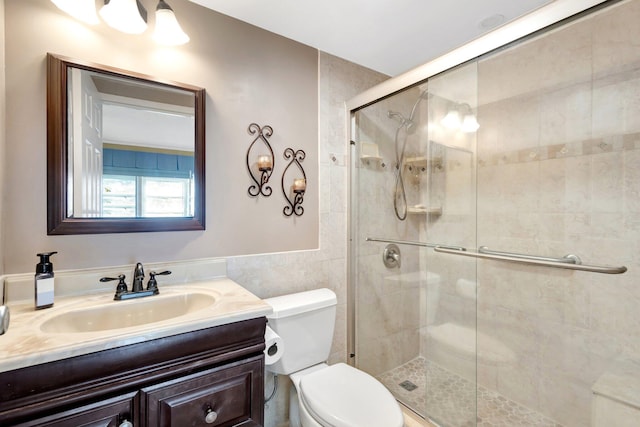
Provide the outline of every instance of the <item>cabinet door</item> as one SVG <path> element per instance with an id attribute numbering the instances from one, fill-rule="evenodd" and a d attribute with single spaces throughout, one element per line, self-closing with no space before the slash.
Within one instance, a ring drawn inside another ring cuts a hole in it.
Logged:
<path id="1" fill-rule="evenodd" d="M 148 427 L 179 427 L 214 426 L 219 427 L 242 426 L 261 426 L 263 421 L 263 369 L 262 357 L 255 357 L 243 361 L 180 378 L 143 389 L 141 395 L 141 417 L 146 417 Z"/>
<path id="2" fill-rule="evenodd" d="M 17 425 L 19 427 L 33 427 L 38 426 L 45 427 L 120 427 L 126 421 L 132 422 L 137 427 L 137 422 L 133 419 L 136 391 L 128 394 L 120 396 L 84 406 L 61 412 Z"/>

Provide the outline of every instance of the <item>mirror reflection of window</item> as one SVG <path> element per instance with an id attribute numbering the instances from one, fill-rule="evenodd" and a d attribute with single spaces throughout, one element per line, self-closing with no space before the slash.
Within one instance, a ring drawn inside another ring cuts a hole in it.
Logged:
<path id="1" fill-rule="evenodd" d="M 180 217 L 189 216 L 189 209 L 191 205 L 191 191 L 193 180 L 181 178 L 159 178 L 143 177 L 141 185 L 141 208 L 143 217 Z"/>
<path id="2" fill-rule="evenodd" d="M 150 217 L 193 217 L 195 202 L 194 156 L 192 152 L 143 148 L 113 144 L 104 144 L 103 170 L 102 207 L 101 217 L 115 218 Z"/>
<path id="3" fill-rule="evenodd" d="M 102 217 L 181 217 L 188 216 L 189 212 L 193 212 L 194 198 L 193 199 L 194 180 L 190 178 L 175 178 L 115 175 L 105 175 L 103 180 L 102 209 Z"/>
<path id="4" fill-rule="evenodd" d="M 103 178 L 102 208 L 102 213 L 104 217 L 137 217 L 136 208 L 137 204 L 136 199 L 138 192 L 137 193 L 136 176 L 131 176 L 105 175 Z"/>

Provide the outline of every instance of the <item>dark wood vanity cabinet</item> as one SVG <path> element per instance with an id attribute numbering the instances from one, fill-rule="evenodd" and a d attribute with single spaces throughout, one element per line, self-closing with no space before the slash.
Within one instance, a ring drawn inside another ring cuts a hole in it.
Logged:
<path id="1" fill-rule="evenodd" d="M 263 425 L 264 409 L 263 373 L 264 369 L 264 340 L 265 318 L 258 318 L 148 341 L 7 372 L 0 373 L 0 426 L 111 427 L 187 427 L 191 426 L 246 427 Z"/>
<path id="2" fill-rule="evenodd" d="M 241 425 L 251 426 L 262 425 L 251 417 L 253 399 L 251 394 L 253 380 L 262 375 L 263 366 L 260 360 L 248 360 L 234 366 L 210 370 L 143 389 L 141 395 L 141 412 L 146 414 L 147 426 L 186 426 L 215 425 L 234 426 Z"/>
<path id="3" fill-rule="evenodd" d="M 6 425 L 24 426 L 55 427 L 90 427 L 119 427 L 126 421 L 134 422 L 134 413 L 136 393 L 132 392 L 124 395 L 102 401 L 95 402 L 87 405 L 47 415 L 16 424 L 10 423 Z"/>

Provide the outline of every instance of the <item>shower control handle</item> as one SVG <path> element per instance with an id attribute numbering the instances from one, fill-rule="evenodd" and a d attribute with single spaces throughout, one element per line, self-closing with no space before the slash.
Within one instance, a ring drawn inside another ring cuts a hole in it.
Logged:
<path id="1" fill-rule="evenodd" d="M 388 268 L 401 268 L 401 254 L 400 250 L 398 246 L 394 244 L 388 244 L 385 248 L 383 252 L 383 257 L 382 255 L 384 265 Z"/>

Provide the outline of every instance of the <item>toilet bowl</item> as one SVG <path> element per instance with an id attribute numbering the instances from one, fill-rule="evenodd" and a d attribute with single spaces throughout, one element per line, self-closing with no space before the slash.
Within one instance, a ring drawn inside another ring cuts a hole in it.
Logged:
<path id="1" fill-rule="evenodd" d="M 268 316 L 269 326 L 281 337 L 286 349 L 278 361 L 265 367 L 268 371 L 289 376 L 293 384 L 290 396 L 290 427 L 403 427 L 403 416 L 399 405 L 393 396 L 383 385 L 370 375 L 343 363 L 331 365 L 326 364 L 332 343 L 335 318 L 336 296 L 330 289 L 319 289 L 311 291 L 277 297 L 265 300 L 273 309 L 273 313 Z"/>

